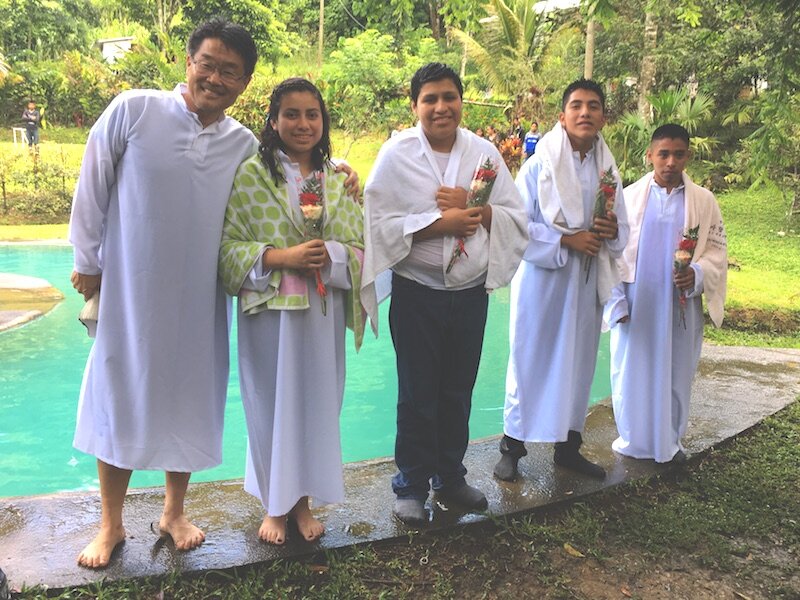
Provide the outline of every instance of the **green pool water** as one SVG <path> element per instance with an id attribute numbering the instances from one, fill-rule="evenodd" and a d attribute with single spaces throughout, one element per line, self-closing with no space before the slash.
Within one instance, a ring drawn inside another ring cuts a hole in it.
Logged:
<path id="1" fill-rule="evenodd" d="M 64 293 L 66 299 L 47 315 L 22 327 L 0 333 L 0 497 L 53 493 L 61 491 L 98 489 L 95 458 L 78 452 L 71 446 L 82 374 L 91 343 L 77 317 L 83 299 L 72 290 L 69 280 L 73 256 L 70 247 L 0 245 L 0 271 L 44 278 Z M 381 305 L 381 338 L 375 339 L 369 332 L 358 355 L 347 343 L 347 379 L 341 422 L 344 461 L 349 462 L 392 455 L 395 429 L 396 382 L 394 356 L 387 320 L 388 302 Z M 508 289 L 492 294 L 482 360 L 474 394 L 470 431 L 473 439 L 501 433 L 505 376 L 508 353 Z M 219 467 L 193 475 L 193 482 L 243 477 L 246 436 L 238 383 L 236 356 L 232 355 L 224 438 L 224 463 Z M 603 336 L 592 394 L 593 402 L 610 394 L 608 371 L 608 339 Z M 163 475 L 157 472 L 135 472 L 130 485 L 140 487 L 163 484 Z"/>

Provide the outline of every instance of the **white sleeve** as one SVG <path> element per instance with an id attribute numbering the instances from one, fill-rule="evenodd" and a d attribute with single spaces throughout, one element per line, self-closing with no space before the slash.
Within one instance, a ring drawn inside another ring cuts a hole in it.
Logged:
<path id="1" fill-rule="evenodd" d="M 129 118 L 126 101 L 118 96 L 102 114 L 91 130 L 88 138 L 74 195 L 69 228 L 69 239 L 74 249 L 74 267 L 77 272 L 92 275 L 99 274 L 102 270 L 100 251 L 109 203 L 117 185 L 116 174 L 116 166 L 125 151 Z"/>

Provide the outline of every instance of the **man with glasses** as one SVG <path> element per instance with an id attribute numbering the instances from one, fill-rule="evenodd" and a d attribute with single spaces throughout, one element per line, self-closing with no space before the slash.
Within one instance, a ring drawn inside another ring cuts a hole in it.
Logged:
<path id="1" fill-rule="evenodd" d="M 162 534 L 171 536 L 178 550 L 190 550 L 204 542 L 204 533 L 184 516 L 184 500 L 191 472 L 220 465 L 223 415 L 228 375 L 227 300 L 217 280 L 217 257 L 225 208 L 237 166 L 258 148 L 255 135 L 224 113 L 249 84 L 257 59 L 256 46 L 245 28 L 217 19 L 197 27 L 187 43 L 186 81 L 172 91 L 130 90 L 115 98 L 90 131 L 73 205 L 69 236 L 75 252 L 73 286 L 88 300 L 102 288 L 96 337 L 83 378 L 74 447 L 97 458 L 102 510 L 100 531 L 78 557 L 78 564 L 92 568 L 106 567 L 115 548 L 125 540 L 121 511 L 132 469 L 164 470 L 166 474 L 165 504 L 159 525 Z"/>

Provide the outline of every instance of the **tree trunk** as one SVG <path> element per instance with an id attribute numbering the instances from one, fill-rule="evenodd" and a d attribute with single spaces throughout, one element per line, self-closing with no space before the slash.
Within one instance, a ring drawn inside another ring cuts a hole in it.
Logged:
<path id="1" fill-rule="evenodd" d="M 644 36 L 644 44 L 640 71 L 639 84 L 638 109 L 640 115 L 646 119 L 650 119 L 652 109 L 651 105 L 647 98 L 650 94 L 655 83 L 656 65 L 654 53 L 657 47 L 658 27 L 657 18 L 654 9 L 648 8 L 645 13 Z"/>
<path id="2" fill-rule="evenodd" d="M 593 74 L 593 62 L 595 46 L 595 35 L 596 23 L 594 18 L 589 18 L 591 19 L 587 22 L 586 31 L 585 59 L 584 72 L 584 79 L 591 79 Z"/>
<path id="3" fill-rule="evenodd" d="M 441 36 L 441 32 L 440 23 L 437 0 L 428 0 L 429 18 L 429 22 L 433 39 L 439 40 Z"/>
<path id="4" fill-rule="evenodd" d="M 318 39 L 318 46 L 317 61 L 318 67 L 322 67 L 323 57 L 324 35 L 324 0 L 319 0 L 319 16 Z"/>

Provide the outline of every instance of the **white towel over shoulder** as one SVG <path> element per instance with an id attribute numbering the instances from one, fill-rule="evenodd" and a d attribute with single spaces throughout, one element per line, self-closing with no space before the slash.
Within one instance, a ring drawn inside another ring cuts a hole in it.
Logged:
<path id="1" fill-rule="evenodd" d="M 586 219 L 580 185 L 573 161 L 573 149 L 567 134 L 559 122 L 552 129 L 546 133 L 537 146 L 536 153 L 542 163 L 542 170 L 538 182 L 538 191 L 539 205 L 543 216 L 550 226 L 564 234 L 571 235 L 583 230 Z M 609 253 L 604 243 L 595 261 L 598 269 L 598 295 L 600 303 L 604 304 L 610 296 L 612 288 L 621 281 L 615 260 Z M 598 134 L 594 147 L 596 163 L 600 174 L 611 169 L 617 182 L 618 191 L 622 189 L 622 182 L 613 156 L 602 136 Z M 616 200 L 613 211 L 617 211 Z"/>
<path id="2" fill-rule="evenodd" d="M 373 308 L 370 303 L 377 303 L 375 283 L 379 275 L 405 258 L 410 252 L 414 234 L 442 217 L 436 203 L 436 193 L 440 186 L 469 188 L 476 167 L 482 154 L 491 155 L 500 168 L 489 201 L 492 208 L 491 236 L 482 226 L 476 234 L 466 239 L 467 256 L 462 256 L 449 273 L 444 273 L 456 243 L 455 237 L 445 236 L 443 245 L 442 270 L 445 286 L 456 288 L 485 275 L 485 286 L 489 291 L 507 285 L 514 275 L 528 241 L 525 209 L 518 191 L 508 170 L 497 149 L 489 142 L 464 129 L 459 129 L 445 173 L 441 173 L 422 129 L 414 126 L 393 137 L 382 146 L 365 187 L 365 255 L 362 279 L 362 302 L 368 312 Z"/>

